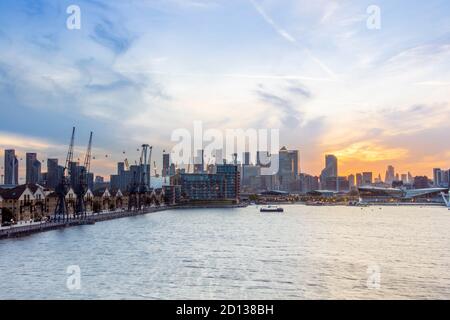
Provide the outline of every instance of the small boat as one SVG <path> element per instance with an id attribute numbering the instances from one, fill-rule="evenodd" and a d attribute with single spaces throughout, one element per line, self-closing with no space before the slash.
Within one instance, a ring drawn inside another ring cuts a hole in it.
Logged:
<path id="1" fill-rule="evenodd" d="M 282 207 L 274 206 L 269 205 L 269 206 L 262 207 L 260 208 L 260 212 L 284 212 L 284 209 Z"/>

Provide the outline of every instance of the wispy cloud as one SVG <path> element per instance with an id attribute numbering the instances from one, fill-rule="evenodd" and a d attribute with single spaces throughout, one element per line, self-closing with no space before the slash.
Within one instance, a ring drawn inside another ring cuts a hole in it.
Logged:
<path id="1" fill-rule="evenodd" d="M 117 54 L 122 54 L 126 52 L 130 47 L 134 38 L 123 28 L 119 29 L 113 22 L 107 19 L 104 19 L 94 27 L 93 35 L 92 33 L 91 38 L 99 44 L 110 49 Z"/>

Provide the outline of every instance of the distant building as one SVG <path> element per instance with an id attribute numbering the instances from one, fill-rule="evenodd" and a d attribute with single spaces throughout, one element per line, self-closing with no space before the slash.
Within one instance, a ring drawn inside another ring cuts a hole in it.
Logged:
<path id="1" fill-rule="evenodd" d="M 10 150 L 5 150 L 4 163 L 4 184 L 7 185 L 18 185 L 19 178 L 18 177 L 19 167 L 19 163 L 17 158 L 15 154 L 15 150 L 13 149 L 8 149 Z"/>
<path id="2" fill-rule="evenodd" d="M 350 189 L 349 183 L 346 177 L 327 177 L 325 181 L 325 190 L 328 190 L 340 192 L 348 192 Z"/>
<path id="3" fill-rule="evenodd" d="M 403 181 L 399 180 L 394 180 L 392 183 L 392 188 L 399 188 L 403 187 L 404 184 Z"/>
<path id="4" fill-rule="evenodd" d="M 238 166 L 230 164 L 225 164 L 223 165 L 217 165 L 217 174 L 197 173 L 191 174 L 187 173 L 180 175 L 181 194 L 187 201 L 212 201 L 231 200 L 235 202 L 239 202 L 240 186 Z"/>
<path id="5" fill-rule="evenodd" d="M 433 185 L 436 187 L 449 187 L 449 183 L 450 169 L 448 170 L 446 170 L 438 168 L 434 168 L 433 171 Z"/>
<path id="6" fill-rule="evenodd" d="M 450 169 L 446 170 L 445 169 L 442 173 L 442 186 L 445 187 L 450 188 Z"/>
<path id="7" fill-rule="evenodd" d="M 170 154 L 163 154 L 163 161 L 162 176 L 165 177 L 170 175 Z"/>
<path id="8" fill-rule="evenodd" d="M 352 174 L 348 176 L 348 178 L 349 188 L 351 189 L 355 187 L 356 187 L 355 176 Z"/>
<path id="9" fill-rule="evenodd" d="M 449 191 L 445 188 L 434 188 L 412 189 L 411 190 L 395 188 L 386 188 L 369 186 L 359 187 L 359 195 L 364 201 L 373 202 L 427 202 L 442 203 L 444 202 L 441 195 L 442 192 L 446 192 Z"/>
<path id="10" fill-rule="evenodd" d="M 338 161 L 335 155 L 326 155 L 325 158 L 325 168 L 322 170 L 320 178 L 322 189 L 328 189 L 326 188 L 327 180 L 328 178 L 337 177 L 338 175 Z"/>
<path id="11" fill-rule="evenodd" d="M 389 165 L 386 172 L 385 177 L 385 183 L 390 184 L 395 180 L 395 170 L 393 166 L 391 165 Z"/>
<path id="12" fill-rule="evenodd" d="M 279 169 L 277 174 L 278 182 L 278 189 L 282 191 L 287 191 L 287 192 L 299 190 L 298 180 L 299 168 L 299 154 L 298 150 L 289 150 L 288 151 L 286 147 L 282 147 L 279 152 L 278 156 L 279 164 Z"/>
<path id="13" fill-rule="evenodd" d="M 413 188 L 416 189 L 424 189 L 429 188 L 429 180 L 427 176 L 416 176 L 415 178 L 414 176 Z"/>
<path id="14" fill-rule="evenodd" d="M 363 172 L 362 175 L 362 186 L 367 186 L 372 184 L 373 182 L 373 173 L 371 172 Z"/>
<path id="15" fill-rule="evenodd" d="M 439 168 L 434 168 L 433 171 L 433 183 L 435 187 L 437 187 L 441 186 L 442 182 L 442 170 Z"/>
<path id="16" fill-rule="evenodd" d="M 204 150 L 197 150 L 197 155 L 198 156 L 194 157 L 194 173 L 203 173 L 205 169 L 204 162 Z"/>
<path id="17" fill-rule="evenodd" d="M 248 165 L 243 165 L 242 167 L 242 171 L 241 178 L 242 176 L 241 184 L 242 188 L 247 191 L 254 192 L 260 189 L 260 185 L 256 184 L 258 180 L 256 178 L 261 176 L 261 168 L 260 166 Z"/>
<path id="18" fill-rule="evenodd" d="M 361 173 L 357 173 L 356 176 L 356 185 L 357 187 L 362 186 L 363 182 L 363 178 Z"/>
<path id="19" fill-rule="evenodd" d="M 408 183 L 408 178 L 407 174 L 401 174 L 401 180 L 403 183 L 404 184 Z"/>
<path id="20" fill-rule="evenodd" d="M 40 183 L 41 179 L 41 163 L 37 158 L 37 154 L 35 153 L 26 153 L 26 183 L 29 184 L 35 184 Z"/>
<path id="21" fill-rule="evenodd" d="M 267 151 L 257 151 L 256 164 L 261 167 L 270 167 L 271 161 L 270 153 Z"/>
<path id="22" fill-rule="evenodd" d="M 243 155 L 243 165 L 249 166 L 250 164 L 250 152 L 244 152 Z"/>
<path id="23" fill-rule="evenodd" d="M 305 194 L 311 191 L 318 190 L 320 189 L 319 178 L 318 176 L 314 176 L 307 174 L 300 173 L 300 192 Z"/>
<path id="24" fill-rule="evenodd" d="M 61 182 L 64 170 L 64 167 L 58 165 L 58 159 L 47 159 L 47 172 L 46 187 L 48 188 L 55 189 L 60 182 Z"/>

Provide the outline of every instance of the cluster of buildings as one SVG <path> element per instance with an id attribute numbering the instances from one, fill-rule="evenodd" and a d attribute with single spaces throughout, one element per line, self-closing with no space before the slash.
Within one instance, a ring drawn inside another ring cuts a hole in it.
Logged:
<path id="1" fill-rule="evenodd" d="M 151 188 L 150 167 L 149 163 L 129 166 L 124 162 L 118 163 L 117 173 L 111 176 L 110 181 L 106 181 L 101 177 L 89 173 L 87 177 L 87 190 L 83 197 L 87 212 L 96 212 L 121 209 L 126 210 L 135 210 L 137 206 L 152 206 L 200 203 L 235 204 L 239 202 L 240 190 L 240 172 L 236 165 L 226 163 L 210 166 L 206 169 L 201 165 L 196 165 L 195 173 L 189 173 L 184 170 L 175 170 L 175 165 L 169 163 L 169 156 L 165 153 L 163 157 L 164 167 L 162 173 L 166 182 L 159 187 Z M 36 153 L 26 153 L 26 166 L 25 183 L 19 184 L 19 161 L 14 150 L 5 150 L 5 157 L 4 172 L 0 186 L 0 221 L 4 223 L 24 221 L 38 221 L 51 218 L 55 211 L 58 200 L 56 189 L 63 179 L 65 167 L 58 165 L 58 159 L 47 159 L 47 172 L 41 172 L 41 163 L 37 158 Z M 68 189 L 65 195 L 69 215 L 75 216 L 77 199 L 76 187 L 80 185 L 80 177 L 85 168 L 76 162 L 70 162 L 68 170 L 71 174 L 67 177 Z M 142 186 L 144 180 L 146 185 Z"/>
<path id="2" fill-rule="evenodd" d="M 47 159 L 47 172 L 42 172 L 42 165 L 43 161 L 38 160 L 36 153 L 26 153 L 25 158 L 26 171 L 25 172 L 25 184 L 37 184 L 45 186 L 54 190 L 61 180 L 64 172 L 64 167 L 58 164 L 58 158 L 51 158 Z M 4 151 L 4 163 L 3 172 L 1 175 L 0 185 L 7 188 L 17 186 L 21 182 L 19 178 L 19 165 L 22 159 L 19 159 L 16 154 L 14 149 L 9 149 Z M 74 172 L 71 178 L 71 184 L 76 186 L 79 174 L 85 168 L 77 162 L 71 162 L 69 165 L 71 172 Z M 93 189 L 94 183 L 94 176 L 91 172 L 87 178 L 87 183 L 90 188 Z"/>
<path id="3" fill-rule="evenodd" d="M 410 172 L 398 174 L 393 166 L 388 166 L 383 180 L 380 175 L 374 178 L 373 172 L 364 172 L 340 177 L 338 169 L 338 158 L 334 155 L 325 155 L 325 165 L 319 176 L 315 176 L 300 172 L 300 159 L 298 150 L 291 150 L 283 146 L 275 156 L 265 151 L 258 151 L 252 164 L 252 154 L 244 151 L 241 161 L 235 153 L 231 162 L 224 161 L 221 150 L 214 151 L 215 163 L 205 162 L 204 150 L 198 151 L 192 166 L 181 168 L 171 162 L 170 154 L 164 153 L 162 159 L 161 182 L 159 186 L 152 185 L 151 181 L 160 175 L 155 171 L 155 177 L 150 176 L 150 164 L 137 164 L 129 166 L 127 161 L 117 163 L 117 173 L 110 176 L 109 182 L 89 172 L 87 179 L 87 191 L 84 197 L 87 209 L 91 211 L 129 208 L 131 194 L 136 187 L 139 181 L 148 181 L 147 196 L 149 204 L 161 205 L 210 203 L 227 204 L 238 204 L 241 197 L 246 199 L 250 195 L 268 195 L 288 197 L 294 195 L 334 196 L 339 195 L 352 194 L 384 201 L 388 199 L 414 200 L 419 199 L 438 200 L 441 192 L 448 193 L 450 169 L 433 168 L 433 179 L 423 176 L 413 176 Z M 19 165 L 22 161 L 17 158 L 14 149 L 4 151 L 4 168 L 0 183 L 0 209 L 5 207 L 14 220 L 38 219 L 51 216 L 55 209 L 57 198 L 55 190 L 62 179 L 66 168 L 58 164 L 57 158 L 47 160 L 47 172 L 42 172 L 43 161 L 39 161 L 36 153 L 25 153 L 25 183 L 19 183 Z M 68 178 L 70 187 L 66 195 L 66 201 L 69 205 L 69 212 L 73 212 L 77 196 L 74 190 L 79 183 L 80 174 L 85 168 L 77 162 L 70 162 L 68 170 L 71 174 Z M 263 175 L 264 170 L 272 165 L 276 160 L 278 169 L 275 174 Z"/>

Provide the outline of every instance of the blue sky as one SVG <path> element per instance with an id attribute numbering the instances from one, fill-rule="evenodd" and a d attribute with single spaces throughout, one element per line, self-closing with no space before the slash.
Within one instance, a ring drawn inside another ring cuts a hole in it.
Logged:
<path id="1" fill-rule="evenodd" d="M 93 169 L 102 174 L 111 172 L 125 150 L 129 158 L 137 158 L 136 146 L 145 142 L 155 146 L 155 155 L 170 147 L 170 133 L 177 128 L 191 128 L 193 120 L 202 120 L 207 128 L 281 128 L 282 144 L 301 150 L 302 170 L 317 174 L 323 165 L 323 153 L 334 152 L 341 160 L 341 171 L 348 173 L 365 170 L 383 171 L 387 164 L 392 164 L 400 170 L 429 175 L 433 166 L 450 167 L 450 153 L 444 147 L 450 121 L 449 95 L 450 81 L 450 2 L 443 0 L 419 1 L 398 1 L 202 0 L 63 1 L 49 0 L 6 0 L 0 2 L 0 104 L 2 119 L 0 130 L 0 148 L 15 147 L 19 153 L 38 151 L 41 159 L 56 156 L 63 158 L 72 125 L 77 125 L 80 156 L 87 142 L 89 131 L 94 130 L 96 161 Z M 66 8 L 73 3 L 81 8 L 81 30 L 68 30 Z M 369 30 L 366 25 L 368 6 L 374 4 L 381 8 L 381 30 Z"/>

